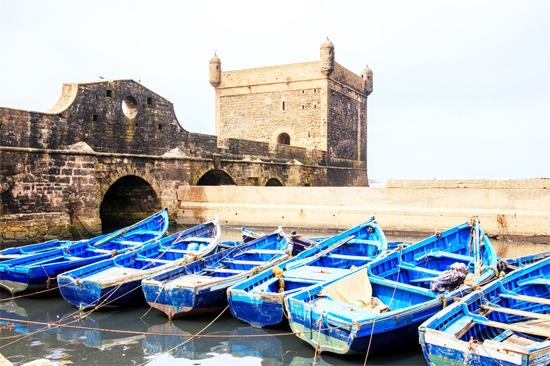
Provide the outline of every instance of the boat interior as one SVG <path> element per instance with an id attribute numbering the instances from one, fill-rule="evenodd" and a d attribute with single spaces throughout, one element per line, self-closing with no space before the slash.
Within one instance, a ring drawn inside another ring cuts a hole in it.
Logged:
<path id="1" fill-rule="evenodd" d="M 454 335 L 462 341 L 468 342 L 472 339 L 478 342 L 495 342 L 523 347 L 536 345 L 540 346 L 549 346 L 550 330 L 550 281 L 548 277 L 550 270 L 550 264 L 504 283 L 499 282 L 485 292 L 481 291 L 470 296 L 467 302 L 453 308 L 451 312 L 433 322 L 433 328 Z M 537 347 L 530 347 L 528 351 L 534 351 Z M 546 341 L 545 345 L 540 344 Z"/>

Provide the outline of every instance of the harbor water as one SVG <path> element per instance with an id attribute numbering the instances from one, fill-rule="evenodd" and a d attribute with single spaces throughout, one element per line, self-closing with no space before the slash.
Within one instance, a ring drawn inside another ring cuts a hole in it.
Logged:
<path id="1" fill-rule="evenodd" d="M 288 325 L 277 328 L 254 328 L 231 316 L 229 309 L 221 313 L 168 320 L 164 313 L 148 307 L 145 303 L 129 308 L 98 309 L 85 316 L 62 298 L 57 291 L 9 300 L 11 294 L 2 290 L 0 294 L 0 340 L 0 353 L 16 366 L 40 358 L 47 358 L 57 365 L 221 365 L 364 365 L 399 365 L 427 365 L 418 344 L 404 345 L 395 339 L 395 353 L 379 355 L 368 355 L 340 356 L 328 353 L 316 354 L 312 347 L 292 334 Z M 225 228 L 222 240 L 238 240 L 241 235 L 240 230 Z M 388 241 L 418 241 L 413 238 L 389 236 Z M 332 235 L 332 233 L 312 232 L 302 232 L 309 237 Z M 172 227 L 171 233 L 182 229 Z"/>

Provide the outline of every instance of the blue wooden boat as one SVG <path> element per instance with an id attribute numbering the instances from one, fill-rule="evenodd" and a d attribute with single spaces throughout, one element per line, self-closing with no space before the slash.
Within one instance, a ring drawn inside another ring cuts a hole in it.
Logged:
<path id="1" fill-rule="evenodd" d="M 448 365 L 498 365 L 507 366 L 550 365 L 550 257 L 526 267 L 521 268 L 469 295 L 438 313 L 423 323 L 419 328 L 420 343 L 427 361 L 431 366 Z"/>
<path id="2" fill-rule="evenodd" d="M 155 242 L 147 244 L 135 250 L 61 274 L 57 277 L 61 295 L 69 302 L 81 309 L 101 304 L 119 306 L 137 305 L 144 301 L 143 293 L 139 289 L 142 280 L 164 271 L 192 262 L 202 257 L 216 252 L 220 238 L 221 231 L 217 217 L 215 219 L 181 232 L 172 235 Z"/>
<path id="3" fill-rule="evenodd" d="M 256 273 L 272 267 L 289 258 L 292 251 L 292 243 L 280 229 L 263 237 L 236 247 L 232 249 L 203 258 L 203 260 L 188 264 L 142 281 L 142 289 L 149 304 L 167 314 L 169 318 L 185 315 L 215 311 L 221 309 L 227 305 L 227 299 L 226 292 L 227 288 L 246 279 Z"/>
<path id="4" fill-rule="evenodd" d="M 461 296 L 471 291 L 471 286 L 463 285 L 447 293 L 436 293 L 430 290 L 430 282 L 456 263 L 461 263 L 465 266 L 474 265 L 477 277 L 471 281 L 475 285 L 480 285 L 495 278 L 497 258 L 495 250 L 479 225 L 463 224 L 400 250 L 395 251 L 352 272 L 348 276 L 325 283 L 311 286 L 285 299 L 285 306 L 291 328 L 301 338 L 317 349 L 340 354 L 373 352 L 396 351 L 396 340 L 400 345 L 417 340 L 418 325 Z"/>
<path id="5" fill-rule="evenodd" d="M 261 327 L 278 324 L 285 320 L 283 305 L 284 298 L 314 284 L 324 283 L 349 274 L 354 268 L 362 266 L 376 258 L 385 254 L 387 247 L 387 240 L 379 225 L 375 223 L 373 218 L 369 221 L 318 243 L 315 247 L 305 250 L 295 257 L 277 265 L 278 271 L 267 271 L 259 274 L 230 288 L 227 295 L 231 311 L 234 316 L 254 326 Z"/>
<path id="6" fill-rule="evenodd" d="M 56 284 L 57 275 L 70 270 L 106 259 L 136 248 L 146 243 L 160 239 L 165 235 L 169 225 L 167 211 L 165 209 L 140 222 L 108 235 L 74 243 L 64 248 L 54 249 L 40 253 L 0 262 L 0 286 L 15 294 L 22 291 L 34 291 Z"/>

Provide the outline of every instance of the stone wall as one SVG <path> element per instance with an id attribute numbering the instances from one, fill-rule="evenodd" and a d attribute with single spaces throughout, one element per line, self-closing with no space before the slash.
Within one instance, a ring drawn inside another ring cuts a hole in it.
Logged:
<path id="1" fill-rule="evenodd" d="M 320 89 L 310 88 L 295 90 L 286 90 L 279 92 L 272 92 L 224 96 L 220 97 L 220 126 L 222 133 L 222 138 L 238 138 L 276 143 L 278 134 L 287 133 L 290 137 L 290 143 L 295 146 L 317 148 L 325 147 L 327 137 L 322 125 L 321 104 L 321 96 Z"/>
<path id="2" fill-rule="evenodd" d="M 540 180 L 515 181 L 515 188 L 465 188 L 457 189 L 427 188 L 399 188 L 392 182 L 392 188 L 328 187 L 287 187 L 283 188 L 261 187 L 178 187 L 178 217 L 181 222 L 191 224 L 201 222 L 219 214 L 221 221 L 229 225 L 274 227 L 281 225 L 288 230 L 299 228 L 332 229 L 343 230 L 365 221 L 374 215 L 385 230 L 418 233 L 431 233 L 458 225 L 467 221 L 471 215 L 479 215 L 483 228 L 491 235 L 505 234 L 510 235 L 543 236 L 550 242 L 550 192 L 545 185 L 539 186 Z M 417 181 L 415 185 L 420 186 L 423 182 Z M 502 183 L 508 187 L 512 182 Z"/>

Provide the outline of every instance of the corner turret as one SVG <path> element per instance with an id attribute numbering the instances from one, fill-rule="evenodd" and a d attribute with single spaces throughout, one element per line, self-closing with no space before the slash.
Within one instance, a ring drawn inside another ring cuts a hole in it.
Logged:
<path id="1" fill-rule="evenodd" d="M 332 42 L 327 38 L 321 45 L 320 51 L 321 67 L 321 73 L 327 77 L 333 72 L 334 68 L 334 61 L 335 57 L 334 46 Z"/>
<path id="2" fill-rule="evenodd" d="M 216 87 L 220 84 L 221 80 L 221 60 L 217 57 L 216 53 L 210 60 L 209 65 L 209 80 L 210 84 L 214 87 Z"/>
<path id="3" fill-rule="evenodd" d="M 370 69 L 367 64 L 366 67 L 362 70 L 361 75 L 362 79 L 363 77 L 364 89 L 365 93 L 367 96 L 371 94 L 373 90 L 373 73 L 371 69 Z"/>

